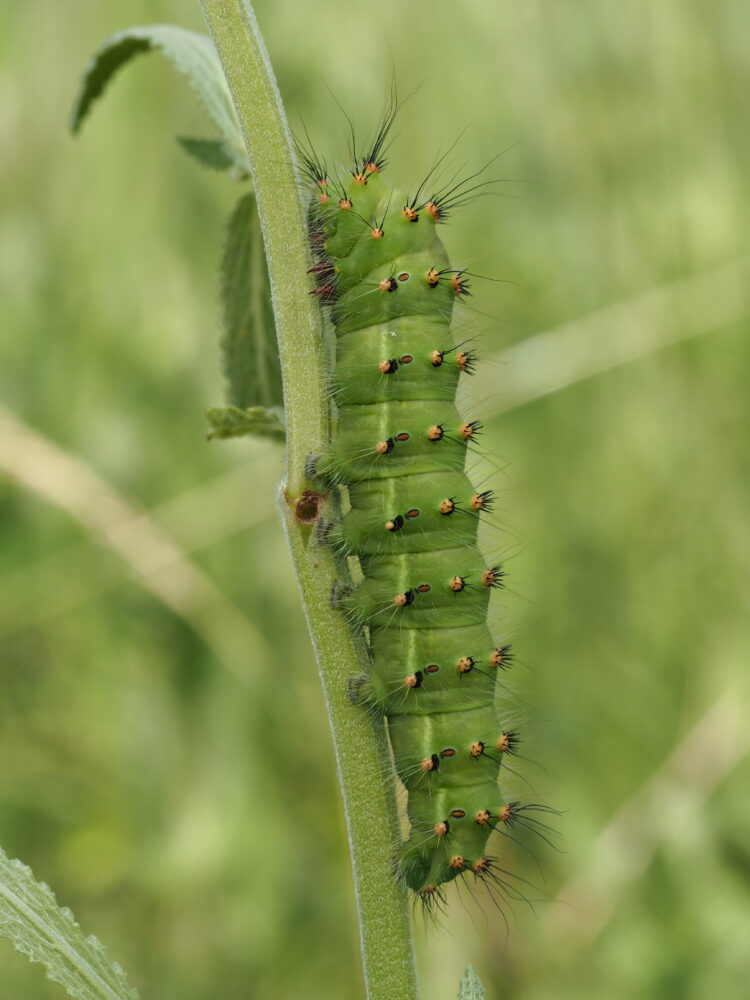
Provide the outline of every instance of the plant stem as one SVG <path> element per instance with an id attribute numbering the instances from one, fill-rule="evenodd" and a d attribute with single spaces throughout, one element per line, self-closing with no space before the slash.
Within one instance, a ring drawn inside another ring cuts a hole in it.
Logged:
<path id="1" fill-rule="evenodd" d="M 383 778 L 389 759 L 384 723 L 351 704 L 347 694 L 348 677 L 363 672 L 363 652 L 341 613 L 331 609 L 330 594 L 337 572 L 332 552 L 316 543 L 312 529 L 298 520 L 296 502 L 306 488 L 305 463 L 308 454 L 328 451 L 331 427 L 325 365 L 322 316 L 318 304 L 311 295 L 307 270 L 311 263 L 304 208 L 296 170 L 294 148 L 272 68 L 249 0 L 201 0 L 236 106 L 246 143 L 265 244 L 282 369 L 287 426 L 286 481 L 281 490 L 282 515 L 317 661 L 331 725 L 350 844 L 368 1000 L 415 1000 L 417 988 L 406 892 L 393 876 L 392 858 L 399 831 L 393 784 Z"/>

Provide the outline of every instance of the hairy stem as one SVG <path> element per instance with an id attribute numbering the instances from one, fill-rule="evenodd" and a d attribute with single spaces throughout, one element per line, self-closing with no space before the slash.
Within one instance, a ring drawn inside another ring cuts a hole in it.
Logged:
<path id="1" fill-rule="evenodd" d="M 310 527 L 298 517 L 298 500 L 306 488 L 305 461 L 309 454 L 327 450 L 330 437 L 330 414 L 326 384 L 322 320 L 318 304 L 309 294 L 308 269 L 311 259 L 291 137 L 271 65 L 249 0 L 201 0 L 237 109 L 248 151 L 266 250 L 282 369 L 287 423 L 286 481 L 281 490 L 282 514 L 328 708 L 349 836 L 368 1000 L 415 1000 L 417 991 L 406 891 L 393 877 L 392 858 L 398 827 L 394 795 L 383 775 L 388 755 L 384 725 L 350 703 L 347 694 L 348 677 L 362 671 L 362 651 L 341 614 L 330 607 L 330 593 L 337 572 L 330 552 L 316 544 Z"/>

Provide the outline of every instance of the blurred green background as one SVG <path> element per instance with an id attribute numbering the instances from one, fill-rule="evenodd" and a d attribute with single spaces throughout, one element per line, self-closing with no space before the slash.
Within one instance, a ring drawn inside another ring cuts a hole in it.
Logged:
<path id="1" fill-rule="evenodd" d="M 456 162 L 479 166 L 501 148 L 505 198 L 488 198 L 457 214 L 444 235 L 454 259 L 509 284 L 476 283 L 481 355 L 497 355 L 474 384 L 470 409 L 487 420 L 486 450 L 497 462 L 503 532 L 488 543 L 507 552 L 511 582 L 498 616 L 520 651 L 511 713 L 525 731 L 530 762 L 509 792 L 564 809 L 560 854 L 536 844 L 542 875 L 524 847 L 500 843 L 507 867 L 529 879 L 533 908 L 515 905 L 508 932 L 491 903 L 478 912 L 455 899 L 442 929 L 417 931 L 425 998 L 452 999 L 464 964 L 474 961 L 492 999 L 543 1000 L 746 997 L 750 963 L 750 776 L 747 696 L 750 427 L 748 296 L 750 20 L 745 0 L 548 0 L 354 4 L 257 0 L 257 10 L 293 124 L 301 113 L 321 149 L 343 154 L 345 128 L 326 83 L 367 132 L 381 109 L 393 61 L 403 93 L 422 83 L 401 116 L 391 175 L 407 184 L 468 124 Z M 0 280 L 2 291 L 0 354 L 0 844 L 26 861 L 124 965 L 145 999 L 352 997 L 361 995 L 350 877 L 326 717 L 273 502 L 281 452 L 266 443 L 205 443 L 203 410 L 221 401 L 216 270 L 225 219 L 239 191 L 188 160 L 172 141 L 174 133 L 210 134 L 183 83 L 159 56 L 140 60 L 118 79 L 79 141 L 69 139 L 65 119 L 82 64 L 105 34 L 132 24 L 166 21 L 202 28 L 197 2 L 30 0 L 0 7 Z M 15 1000 L 60 997 L 61 991 L 0 941 L 1 992 Z"/>

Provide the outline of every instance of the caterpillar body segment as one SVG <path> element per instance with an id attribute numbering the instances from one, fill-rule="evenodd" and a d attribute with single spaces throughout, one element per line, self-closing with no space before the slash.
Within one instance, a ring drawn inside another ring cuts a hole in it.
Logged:
<path id="1" fill-rule="evenodd" d="M 509 664 L 509 651 L 492 636 L 487 624 L 490 591 L 502 582 L 502 571 L 488 563 L 476 544 L 480 515 L 491 507 L 492 491 L 478 492 L 464 471 L 481 426 L 460 416 L 454 401 L 460 376 L 469 373 L 476 358 L 450 329 L 453 306 L 468 289 L 461 272 L 452 269 L 437 230 L 440 211 L 385 185 L 378 166 L 362 162 L 347 181 L 326 182 L 325 197 L 314 195 L 310 217 L 317 294 L 330 305 L 337 352 L 330 383 L 335 405 L 335 432 L 330 452 L 316 458 L 314 474 L 333 488 L 344 487 L 349 498 L 346 513 L 326 528 L 325 541 L 342 555 L 359 557 L 363 580 L 337 590 L 336 605 L 367 638 L 372 668 L 352 686 L 353 699 L 385 714 L 397 772 L 408 793 L 409 837 L 400 850 L 399 871 L 409 887 L 427 899 L 442 885 L 468 873 L 482 877 L 488 869 L 487 840 L 506 808 L 497 784 L 501 759 L 510 741 L 500 732 L 495 705 L 498 672 Z"/>
<path id="2" fill-rule="evenodd" d="M 372 404 L 383 402 L 444 399 L 453 400 L 461 371 L 456 363 L 451 363 L 450 349 L 443 360 L 442 353 L 445 347 L 445 319 L 441 316 L 405 315 L 393 321 L 376 324 L 344 334 L 339 332 L 337 347 L 337 363 L 334 379 L 338 406 Z M 404 290 L 398 287 L 395 295 Z"/>
<path id="3" fill-rule="evenodd" d="M 343 406 L 339 409 L 337 424 L 339 430 L 346 428 L 345 434 L 337 433 L 331 454 L 318 462 L 319 474 L 335 474 L 348 483 L 367 482 L 373 479 L 389 479 L 396 476 L 430 472 L 443 468 L 460 471 L 464 468 L 467 445 L 461 437 L 462 421 L 454 405 L 440 400 L 413 400 Z"/>
<path id="4" fill-rule="evenodd" d="M 361 556 L 426 552 L 472 544 L 476 537 L 476 514 L 470 507 L 474 492 L 464 473 L 450 470 L 442 472 L 429 472 L 352 482 L 348 489 L 351 508 L 330 534 L 330 540 L 348 551 L 357 551 Z M 414 496 L 419 496 L 419 506 L 414 505 Z"/>

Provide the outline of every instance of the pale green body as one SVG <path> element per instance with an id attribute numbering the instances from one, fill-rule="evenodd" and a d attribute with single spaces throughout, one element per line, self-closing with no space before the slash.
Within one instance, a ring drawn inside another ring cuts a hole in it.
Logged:
<path id="1" fill-rule="evenodd" d="M 460 371 L 453 358 L 457 347 L 449 324 L 456 293 L 447 275 L 431 288 L 426 272 L 449 267 L 435 221 L 424 210 L 416 223 L 403 218 L 404 195 L 387 190 L 376 172 L 362 185 L 349 180 L 345 189 L 353 209 L 341 209 L 334 198 L 319 213 L 326 235 L 324 249 L 339 278 L 333 311 L 337 355 L 333 386 L 338 412 L 332 452 L 319 460 L 318 471 L 347 488 L 350 508 L 329 535 L 332 544 L 360 559 L 364 580 L 340 602 L 356 622 L 366 627 L 373 667 L 362 687 L 366 697 L 386 714 L 397 771 L 407 790 L 411 834 L 402 851 L 401 868 L 410 887 L 425 893 L 482 861 L 490 827 L 475 820 L 484 810 L 496 818 L 503 803 L 498 790 L 498 729 L 495 706 L 496 670 L 489 661 L 495 644 L 487 626 L 489 590 L 480 580 L 488 565 L 477 547 L 478 518 L 469 505 L 475 490 L 463 471 L 470 443 L 458 431 L 464 423 L 453 402 Z M 406 357 L 414 358 L 386 374 L 379 371 L 379 362 Z M 449 515 L 439 513 L 442 500 L 453 497 L 458 508 Z M 383 218 L 390 199 L 381 239 L 372 238 L 370 229 Z M 483 742 L 493 757 L 471 755 L 470 746 Z M 430 440 L 427 433 L 438 424 L 445 430 L 441 440 Z M 458 661 L 471 656 L 475 668 L 459 673 Z M 396 281 L 395 291 L 381 291 L 378 284 L 389 277 Z M 411 602 L 399 607 L 393 598 L 410 592 Z M 457 577 L 466 579 L 464 588 L 456 592 L 450 583 Z M 385 527 L 400 515 L 404 522 L 397 531 Z M 377 453 L 377 444 L 394 442 L 388 453 Z M 433 366 L 434 351 L 445 352 L 440 366 Z M 420 676 L 420 684 L 409 688 L 404 678 Z M 435 759 L 439 766 L 425 771 L 421 762 Z M 447 833 L 435 834 L 435 826 L 447 822 Z M 457 858 L 464 859 L 460 868 L 448 863 Z"/>

